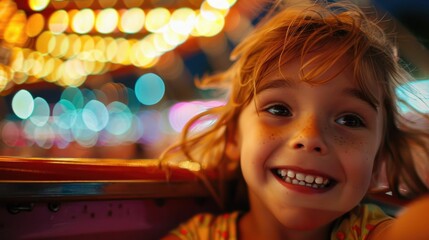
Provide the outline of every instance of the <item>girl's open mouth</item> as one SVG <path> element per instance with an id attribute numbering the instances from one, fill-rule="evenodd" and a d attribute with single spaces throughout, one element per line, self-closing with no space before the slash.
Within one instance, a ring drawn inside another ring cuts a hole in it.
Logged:
<path id="1" fill-rule="evenodd" d="M 293 170 L 287 169 L 281 168 L 283 169 L 275 168 L 277 169 L 272 169 L 273 174 L 285 182 L 288 183 L 295 185 L 309 187 L 315 189 L 325 189 L 331 187 L 335 184 L 335 180 L 324 176 L 319 176 L 312 174 L 301 173 L 301 172 Z"/>

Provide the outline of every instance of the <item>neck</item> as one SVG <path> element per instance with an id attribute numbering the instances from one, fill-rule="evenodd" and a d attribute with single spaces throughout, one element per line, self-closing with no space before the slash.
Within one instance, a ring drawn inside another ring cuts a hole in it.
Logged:
<path id="1" fill-rule="evenodd" d="M 277 220 L 273 225 L 273 221 L 266 221 L 264 217 L 256 216 L 250 211 L 243 216 L 238 224 L 238 235 L 240 240 L 266 239 L 275 240 L 281 240 L 289 239 L 298 240 L 323 240 L 330 239 L 331 228 L 329 225 L 314 229 L 308 230 L 309 229 L 303 230 L 290 229 L 282 225 Z"/>
<path id="2" fill-rule="evenodd" d="M 330 239 L 332 220 L 337 218 L 338 213 L 324 212 L 319 210 L 292 207 L 289 209 L 285 207 L 281 210 L 279 210 L 280 214 L 276 217 L 272 212 L 274 210 L 266 208 L 265 204 L 258 200 L 256 196 L 250 194 L 250 211 L 245 214 L 240 220 L 238 224 L 238 234 L 240 240 L 259 239 L 266 239 L 275 240 L 279 239 L 310 240 L 319 240 Z M 277 217 L 283 218 L 284 219 L 278 219 Z"/>

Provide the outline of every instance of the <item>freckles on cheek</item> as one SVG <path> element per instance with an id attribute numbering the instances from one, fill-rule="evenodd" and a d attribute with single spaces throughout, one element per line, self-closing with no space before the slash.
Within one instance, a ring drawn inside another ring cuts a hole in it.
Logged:
<path id="1" fill-rule="evenodd" d="M 342 136 L 334 135 L 333 137 L 334 143 L 340 146 L 349 146 L 350 148 L 359 149 L 366 149 L 366 153 L 367 152 L 369 151 L 368 146 L 369 148 L 368 143 L 362 140 L 357 140 L 351 137 L 349 138 Z"/>
<path id="2" fill-rule="evenodd" d="M 341 146 L 345 145 L 346 141 L 344 137 L 335 135 L 334 137 L 333 135 L 333 139 L 335 143 Z"/>
<path id="3" fill-rule="evenodd" d="M 268 144 L 275 141 L 281 137 L 281 135 L 277 133 L 266 131 L 261 131 L 258 138 L 261 144 Z"/>
<path id="4" fill-rule="evenodd" d="M 333 138 L 335 143 L 339 146 L 344 147 L 343 150 L 345 154 L 353 154 L 351 155 L 357 154 L 361 158 L 363 163 L 372 163 L 374 161 L 376 153 L 377 152 L 374 146 L 370 145 L 371 144 L 363 140 L 357 140 L 352 138 L 348 138 L 340 136 L 334 136 Z"/>

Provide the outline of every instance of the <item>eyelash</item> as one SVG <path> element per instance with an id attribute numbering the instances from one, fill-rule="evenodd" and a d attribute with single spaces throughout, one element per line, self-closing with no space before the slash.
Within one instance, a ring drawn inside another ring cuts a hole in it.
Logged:
<path id="1" fill-rule="evenodd" d="M 269 106 L 264 109 L 267 112 L 273 115 L 278 116 L 287 117 L 292 116 L 292 114 L 289 108 L 289 107 L 286 106 L 281 104 L 274 104 Z M 287 111 L 286 113 L 284 112 Z"/>
<path id="2" fill-rule="evenodd" d="M 351 128 L 355 128 L 366 127 L 366 125 L 361 117 L 356 114 L 346 114 L 335 120 L 335 122 L 341 125 L 344 125 Z M 284 117 L 288 117 L 292 116 L 292 114 L 288 106 L 287 106 L 280 104 L 275 104 L 267 107 L 263 110 L 271 114 L 277 116 Z"/>
<path id="3" fill-rule="evenodd" d="M 355 114 L 346 114 L 339 118 L 334 122 L 338 122 L 336 123 L 343 125 L 353 128 L 367 127 L 366 126 L 366 125 L 361 117 Z M 351 125 L 347 125 L 346 122 L 348 120 L 344 120 L 345 117 L 346 118 L 352 117 L 352 119 L 348 119 L 349 121 L 352 120 L 353 122 L 353 124 Z M 343 120 L 342 120 L 341 124 L 340 121 L 342 118 Z"/>

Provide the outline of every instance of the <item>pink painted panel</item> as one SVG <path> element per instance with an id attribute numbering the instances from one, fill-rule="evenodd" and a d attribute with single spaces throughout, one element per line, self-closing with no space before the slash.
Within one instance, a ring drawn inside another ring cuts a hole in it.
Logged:
<path id="1" fill-rule="evenodd" d="M 54 212 L 48 208 L 48 203 L 35 203 L 32 211 L 23 211 L 15 214 L 9 213 L 5 204 L 3 204 L 0 212 L 0 239 L 12 240 L 17 239 L 101 239 L 105 240 L 124 239 L 130 240 L 135 239 L 158 239 L 178 224 L 196 213 L 204 211 L 216 212 L 217 208 L 214 202 L 208 199 L 184 198 L 179 198 L 175 199 L 164 199 L 124 200 L 100 201 L 86 201 L 66 202 L 60 203 L 58 211 Z"/>

